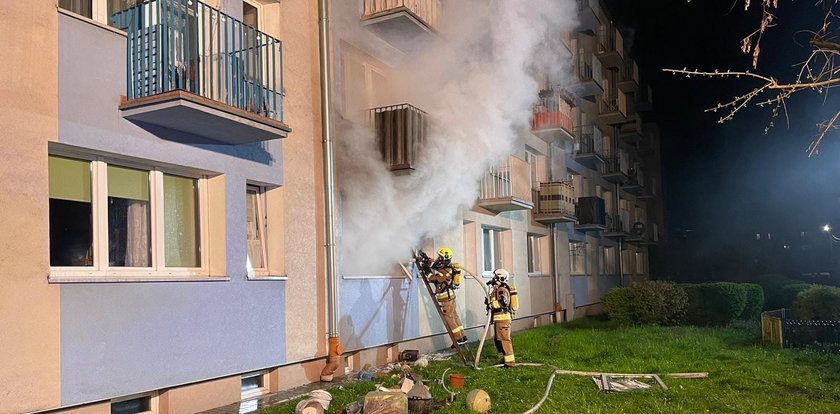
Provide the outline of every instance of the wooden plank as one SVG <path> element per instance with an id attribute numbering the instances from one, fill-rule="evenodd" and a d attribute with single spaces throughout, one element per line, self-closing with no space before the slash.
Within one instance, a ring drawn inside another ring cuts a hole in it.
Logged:
<path id="1" fill-rule="evenodd" d="M 556 370 L 555 372 L 560 375 L 594 376 L 598 376 L 605 375 L 613 377 L 632 378 L 653 378 L 656 374 L 637 374 L 615 373 L 590 372 L 586 371 L 561 370 Z M 697 372 L 695 373 L 680 373 L 662 374 L 675 378 L 708 378 L 708 372 Z"/>

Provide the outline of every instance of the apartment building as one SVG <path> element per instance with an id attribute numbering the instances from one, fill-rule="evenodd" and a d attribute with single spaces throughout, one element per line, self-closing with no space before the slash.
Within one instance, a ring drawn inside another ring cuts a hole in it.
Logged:
<path id="1" fill-rule="evenodd" d="M 290 361 L 308 360 L 326 353 L 323 318 L 302 318 L 324 309 L 322 227 L 320 105 L 318 99 L 317 7 L 313 2 L 190 0 L 41 0 L 2 3 L 0 14 L 4 34 L 2 76 L 3 123 L 2 250 L 0 254 L 0 413 L 14 413 L 63 408 L 68 412 L 130 412 L 193 413 L 305 381 L 305 365 L 296 365 L 283 375 L 278 367 Z"/>
<path id="2" fill-rule="evenodd" d="M 0 414 L 47 410 L 86 413 L 191 413 L 317 380 L 327 351 L 323 185 L 316 2 L 265 0 L 60 0 L 4 3 L 0 19 L 6 39 L 20 39 L 0 45 L 4 136 L 3 186 L 0 285 Z M 577 1 L 580 26 L 566 37 L 575 80 L 558 82 L 546 77 L 535 94 L 533 116 L 520 144 L 480 179 L 476 204 L 460 212 L 458 228 L 418 245 L 428 252 L 446 245 L 482 285 L 496 267 L 508 268 L 519 291 L 520 308 L 513 326 L 518 330 L 599 312 L 599 300 L 610 287 L 648 277 L 648 246 L 657 242 L 662 224 L 658 129 L 641 118 L 651 104 L 650 88 L 644 85 L 615 28 L 596 0 Z M 334 19 L 354 27 L 332 37 L 337 141 L 350 136 L 349 122 L 364 126 L 375 134 L 378 149 L 394 176 L 410 176 L 423 163 L 419 147 L 435 121 L 421 103 L 408 100 L 394 84 L 396 62 L 438 31 L 446 0 L 366 0 L 334 3 Z M 437 350 L 450 344 L 422 284 L 396 268 L 386 274 L 344 269 L 339 276 L 340 339 L 345 349 L 338 372 L 394 360 L 400 349 Z M 470 339 L 477 339 L 485 319 L 482 288 L 466 279 L 456 302 Z"/>

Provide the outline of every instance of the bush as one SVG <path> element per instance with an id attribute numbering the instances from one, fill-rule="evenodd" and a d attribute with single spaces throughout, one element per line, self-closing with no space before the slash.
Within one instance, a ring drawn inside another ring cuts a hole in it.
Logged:
<path id="1" fill-rule="evenodd" d="M 746 301 L 744 309 L 739 319 L 750 320 L 758 318 L 764 306 L 764 290 L 760 285 L 751 283 L 742 283 L 746 291 Z"/>
<path id="2" fill-rule="evenodd" d="M 764 310 L 772 310 L 791 307 L 792 303 L 798 293 L 810 285 L 802 281 L 789 279 L 781 275 L 775 274 L 759 275 L 756 280 L 762 287 L 764 291 L 765 305 Z"/>
<path id="3" fill-rule="evenodd" d="M 808 320 L 840 320 L 840 288 L 822 285 L 812 285 L 799 293 L 796 298 L 793 304 L 793 310 L 796 318 Z"/>
<path id="4" fill-rule="evenodd" d="M 672 283 L 660 281 L 635 282 L 628 288 L 614 289 L 608 292 L 604 299 L 606 310 L 611 319 L 620 324 L 641 324 L 674 325 L 681 323 L 684 319 L 688 299 L 683 289 Z"/>
<path id="5" fill-rule="evenodd" d="M 687 294 L 689 302 L 687 310 L 687 322 L 697 325 L 727 325 L 743 314 L 747 303 L 747 289 L 744 284 L 728 282 L 713 282 L 682 286 Z"/>
<path id="6" fill-rule="evenodd" d="M 799 293 L 811 287 L 813 285 L 798 281 L 795 283 L 786 285 L 781 287 L 776 293 L 776 297 L 777 303 L 773 304 L 776 306 L 772 309 L 791 308 Z"/>
<path id="7" fill-rule="evenodd" d="M 614 288 L 607 292 L 603 300 L 606 312 L 610 319 L 621 325 L 629 325 L 633 323 L 632 310 L 629 288 Z"/>

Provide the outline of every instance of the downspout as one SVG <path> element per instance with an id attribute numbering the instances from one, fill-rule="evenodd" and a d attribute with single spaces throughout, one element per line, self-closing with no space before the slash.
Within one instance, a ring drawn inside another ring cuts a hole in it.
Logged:
<path id="1" fill-rule="evenodd" d="M 340 356 L 343 352 L 339 338 L 338 315 L 339 301 L 338 297 L 339 281 L 336 276 L 335 210 L 335 195 L 333 149 L 333 143 L 331 133 L 331 88 L 330 77 L 331 65 L 329 41 L 329 9 L 328 0 L 318 0 L 319 28 L 319 49 L 321 117 L 324 186 L 325 206 L 325 254 L 326 262 L 325 271 L 327 290 L 327 307 L 329 348 L 326 365 L 322 370 L 320 376 L 321 381 L 332 381 L 334 372 L 338 369 Z"/>
<path id="2" fill-rule="evenodd" d="M 618 237 L 618 247 L 616 257 L 618 267 L 620 282 L 620 287 L 624 287 L 623 258 L 623 237 Z M 615 211 L 616 219 L 620 222 L 620 197 L 621 185 L 620 183 L 616 183 L 615 207 Z"/>

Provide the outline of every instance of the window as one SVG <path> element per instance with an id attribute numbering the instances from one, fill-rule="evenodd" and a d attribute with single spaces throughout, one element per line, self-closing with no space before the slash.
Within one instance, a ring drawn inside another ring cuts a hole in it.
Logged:
<path id="1" fill-rule="evenodd" d="M 264 370 L 262 371 L 254 372 L 242 375 L 241 380 L 241 398 L 243 400 L 263 395 L 269 392 L 268 379 L 268 371 Z"/>
<path id="2" fill-rule="evenodd" d="M 208 275 L 202 240 L 206 235 L 205 225 L 206 209 L 202 200 L 205 196 L 205 179 L 170 173 L 157 169 L 111 164 L 102 159 L 85 160 L 49 155 L 50 258 L 51 278 L 67 276 L 113 276 L 149 277 L 153 274 L 189 276 Z"/>
<path id="3" fill-rule="evenodd" d="M 609 275 L 613 275 L 617 274 L 616 267 L 616 247 L 604 247 L 604 270 L 602 274 Z"/>
<path id="4" fill-rule="evenodd" d="M 587 273 L 587 256 L 586 254 L 587 242 L 569 242 L 570 256 L 570 273 L 574 275 L 582 275 Z"/>
<path id="5" fill-rule="evenodd" d="M 243 22 L 248 25 L 256 29 L 260 29 L 260 14 L 259 5 L 247 1 L 243 1 Z"/>
<path id="6" fill-rule="evenodd" d="M 644 252 L 639 251 L 635 253 L 636 274 L 646 274 L 647 272 Z"/>
<path id="7" fill-rule="evenodd" d="M 601 246 L 603 247 L 598 247 L 598 274 L 602 275 L 605 274 L 605 247 Z"/>
<path id="8" fill-rule="evenodd" d="M 529 177 L 532 188 L 539 188 L 539 183 L 542 178 L 542 174 L 540 174 L 540 163 L 537 155 L 531 152 L 526 150 L 525 154 L 526 156 L 526 161 L 529 166 Z"/>
<path id="9" fill-rule="evenodd" d="M 67 10 L 85 17 L 93 19 L 104 24 L 108 24 L 108 17 L 114 14 L 132 7 L 136 4 L 142 2 L 139 0 L 59 0 L 59 8 Z"/>
<path id="10" fill-rule="evenodd" d="M 247 271 L 249 277 L 253 277 L 257 274 L 267 275 L 267 263 L 266 234 L 267 230 L 266 223 L 267 219 L 265 197 L 265 189 L 262 187 L 248 185 L 246 191 L 247 252 Z"/>
<path id="11" fill-rule="evenodd" d="M 485 275 L 489 275 L 496 269 L 502 267 L 502 244 L 501 231 L 499 230 L 488 228 L 483 228 L 482 242 L 483 246 L 483 270 Z"/>
<path id="12" fill-rule="evenodd" d="M 154 394 L 148 394 L 144 395 L 137 395 L 111 400 L 111 414 L 141 414 L 154 413 L 158 411 L 157 406 L 157 396 Z"/>
<path id="13" fill-rule="evenodd" d="M 527 253 L 528 255 L 528 274 L 542 274 L 542 260 L 541 247 L 542 237 L 535 235 L 528 235 Z"/>

